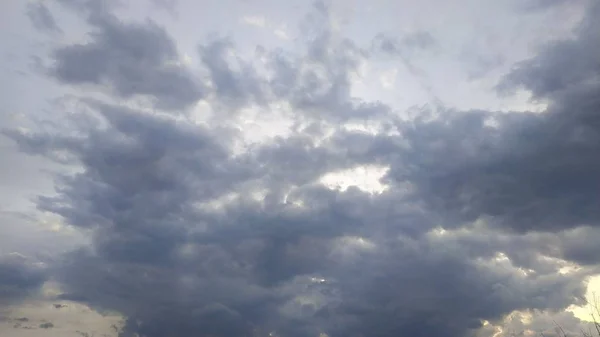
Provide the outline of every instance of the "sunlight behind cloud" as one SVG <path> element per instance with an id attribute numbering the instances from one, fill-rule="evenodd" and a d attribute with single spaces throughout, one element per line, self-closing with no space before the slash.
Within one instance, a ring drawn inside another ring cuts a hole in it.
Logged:
<path id="1" fill-rule="evenodd" d="M 586 294 L 586 299 L 589 304 L 585 306 L 578 307 L 574 306 L 569 309 L 576 317 L 584 321 L 593 322 L 593 318 L 590 313 L 595 313 L 598 320 L 598 313 L 593 306 L 596 304 L 600 304 L 600 275 L 597 275 L 590 278 Z"/>
<path id="2" fill-rule="evenodd" d="M 385 191 L 389 187 L 386 185 L 381 183 L 380 180 L 387 172 L 390 168 L 373 165 L 366 166 L 360 166 L 350 169 L 329 173 L 323 176 L 320 180 L 320 182 L 329 188 L 344 191 L 351 187 L 355 187 L 364 192 L 375 194 L 379 194 Z"/>

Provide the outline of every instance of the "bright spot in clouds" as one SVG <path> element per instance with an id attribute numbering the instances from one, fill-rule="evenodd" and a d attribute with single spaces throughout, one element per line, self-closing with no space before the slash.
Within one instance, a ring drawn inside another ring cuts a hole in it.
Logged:
<path id="1" fill-rule="evenodd" d="M 374 166 L 360 166 L 355 168 L 328 173 L 323 176 L 319 181 L 330 189 L 337 189 L 341 191 L 345 191 L 350 187 L 355 187 L 362 191 L 370 193 L 382 193 L 388 187 L 380 182 L 380 180 L 387 172 L 389 168 Z"/>
<path id="2" fill-rule="evenodd" d="M 186 0 L 35 0 L 3 2 L 0 111 L 0 337 L 180 337 L 184 336 L 321 337 L 360 336 L 496 337 L 554 335 L 558 323 L 569 337 L 590 326 L 584 302 L 600 289 L 597 273 L 600 266 L 600 141 L 599 104 L 600 4 L 590 0 L 563 1 L 377 0 L 364 9 L 359 1 Z"/>

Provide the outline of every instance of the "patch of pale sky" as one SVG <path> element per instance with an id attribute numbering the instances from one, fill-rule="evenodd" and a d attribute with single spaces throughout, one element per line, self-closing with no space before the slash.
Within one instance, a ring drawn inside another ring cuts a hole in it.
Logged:
<path id="1" fill-rule="evenodd" d="M 291 128 L 295 122 L 293 112 L 289 102 L 281 101 L 268 104 L 267 106 L 260 106 L 256 105 L 245 107 L 239 111 L 239 114 L 233 122 L 228 123 L 237 128 L 240 133 L 240 138 L 235 140 L 232 151 L 235 156 L 247 152 L 253 145 L 264 143 L 274 139 L 276 137 L 287 138 L 291 133 Z"/>
<path id="2" fill-rule="evenodd" d="M 257 27 L 266 29 L 270 31 L 273 35 L 282 40 L 289 40 L 290 36 L 286 24 L 278 24 L 274 22 L 267 21 L 263 16 L 244 16 L 240 21 L 244 24 Z"/>
<path id="3" fill-rule="evenodd" d="M 13 337 L 83 337 L 87 332 L 88 336 L 116 337 L 120 328 L 124 322 L 124 318 L 120 314 L 107 312 L 101 313 L 81 303 L 56 299 L 62 292 L 56 283 L 49 281 L 43 287 L 41 297 L 23 302 L 17 306 L 9 307 L 7 312 L 0 318 L 0 336 Z M 46 323 L 46 328 L 42 327 Z"/>
<path id="4" fill-rule="evenodd" d="M 290 36 L 285 26 L 282 26 L 277 28 L 273 31 L 274 35 L 283 40 L 289 40 L 290 38 Z"/>
<path id="5" fill-rule="evenodd" d="M 347 190 L 350 187 L 355 187 L 362 191 L 373 194 L 379 194 L 386 190 L 389 187 L 380 181 L 382 177 L 386 174 L 389 168 L 375 165 L 366 165 L 349 169 L 327 173 L 320 178 L 320 182 L 328 188 L 343 191 Z"/>
<path id="6" fill-rule="evenodd" d="M 388 186 L 379 181 L 386 173 L 389 168 L 372 165 L 361 166 L 345 170 L 327 173 L 320 178 L 319 182 L 329 188 L 344 191 L 351 187 L 355 187 L 364 192 L 374 194 L 379 194 L 386 190 Z M 238 200 L 241 196 L 239 193 L 231 192 L 216 198 L 210 201 L 201 203 L 194 206 L 205 211 L 214 211 L 218 212 L 222 210 L 229 204 Z M 246 192 L 247 196 L 252 200 L 259 203 L 263 202 L 269 191 L 263 188 L 259 188 Z M 302 200 L 297 198 L 293 200 L 289 199 L 291 190 L 283 197 L 282 203 L 298 207 L 303 207 Z"/>
<path id="7" fill-rule="evenodd" d="M 301 197 L 293 195 L 292 193 L 298 188 L 294 186 L 294 187 L 289 188 L 287 192 L 284 194 L 283 198 L 282 203 L 286 205 L 286 207 L 290 207 L 298 209 L 303 209 L 305 206 L 303 199 Z"/>
<path id="8" fill-rule="evenodd" d="M 372 241 L 366 238 L 358 236 L 344 236 L 335 240 L 334 247 L 334 252 L 336 249 L 340 252 L 344 254 L 351 254 L 357 251 L 371 251 L 377 248 L 377 245 Z"/>
<path id="9" fill-rule="evenodd" d="M 238 200 L 241 196 L 241 194 L 236 192 L 231 192 L 220 196 L 208 201 L 194 204 L 194 207 L 204 211 L 214 211 L 218 212 L 223 210 L 229 204 Z"/>
<path id="10" fill-rule="evenodd" d="M 116 337 L 119 329 L 123 322 L 123 317 L 116 314 L 102 314 L 84 305 L 75 302 L 65 301 L 38 300 L 24 303 L 17 307 L 12 308 L 9 314 L 4 320 L 0 320 L 0 335 L 4 337 L 82 337 L 86 332 L 91 336 Z M 46 323 L 52 324 L 50 328 L 40 327 Z M 60 305 L 59 309 L 54 305 Z"/>
<path id="11" fill-rule="evenodd" d="M 394 87 L 397 77 L 398 69 L 394 67 L 395 68 L 392 68 L 387 71 L 382 72 L 380 76 L 380 82 L 383 89 L 389 90 Z"/>

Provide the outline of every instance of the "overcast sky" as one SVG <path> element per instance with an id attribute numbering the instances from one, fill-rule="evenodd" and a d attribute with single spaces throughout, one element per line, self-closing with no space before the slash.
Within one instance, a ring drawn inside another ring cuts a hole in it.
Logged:
<path id="1" fill-rule="evenodd" d="M 600 289 L 600 57 L 600 4 L 592 0 L 377 0 L 373 1 L 177 0 L 5 0 L 0 3 L 0 128 L 0 337 L 185 337 L 189 336 L 368 337 L 425 336 L 430 337 L 555 336 L 557 323 L 570 336 L 589 328 L 585 297 Z"/>

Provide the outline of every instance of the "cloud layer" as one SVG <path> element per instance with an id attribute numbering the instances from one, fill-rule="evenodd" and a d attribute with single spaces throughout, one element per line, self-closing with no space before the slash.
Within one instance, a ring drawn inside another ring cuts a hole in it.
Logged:
<path id="1" fill-rule="evenodd" d="M 439 104 L 414 109 L 411 116 L 384 103 L 356 98 L 351 86 L 363 62 L 381 57 L 381 52 L 402 57 L 438 46 L 435 37 L 425 32 L 392 39 L 379 34 L 365 47 L 343 36 L 335 29 L 330 7 L 318 1 L 305 19 L 315 31 L 305 32 L 304 47 L 292 53 L 257 47 L 262 66 L 252 57 L 240 56 L 233 38 L 212 38 L 198 46 L 198 69 L 184 63 L 173 38 L 157 22 L 127 23 L 99 2 L 60 1 L 83 15 L 91 30 L 88 42 L 57 47 L 49 56 L 53 61 L 43 75 L 76 91 L 71 103 L 32 130 L 5 130 L 23 151 L 73 168 L 55 176 L 56 194 L 36 198 L 38 210 L 60 215 L 66 224 L 90 234 L 92 244 L 59 257 L 47 274 L 13 259 L 0 260 L 0 299 L 20 298 L 39 287 L 50 276 L 61 285 L 64 299 L 85 303 L 96 309 L 116 311 L 128 318 L 121 336 L 320 336 L 475 336 L 515 311 L 559 312 L 573 304 L 583 304 L 586 278 L 599 263 L 593 239 L 600 220 L 598 163 L 600 125 L 597 121 L 600 67 L 594 56 L 599 44 L 598 5 L 592 6 L 573 38 L 553 43 L 518 65 L 497 85 L 502 94 L 523 87 L 548 104 L 545 113 L 457 111 Z M 380 181 L 388 187 L 380 194 L 353 188 L 334 190 L 319 182 L 323 175 L 366 165 L 374 165 L 388 169 Z M 241 147 L 247 132 L 237 126 L 248 108 L 275 119 L 285 115 L 291 126 L 283 135 Z M 199 99 L 212 106 L 212 116 L 199 118 L 195 113 Z M 347 127 L 353 123 L 373 123 L 375 131 Z M 586 265 L 569 273 L 559 272 L 572 263 Z M 152 109 L 137 106 L 133 99 L 146 98 Z M 35 25 L 40 25 L 39 13 L 31 16 Z"/>

